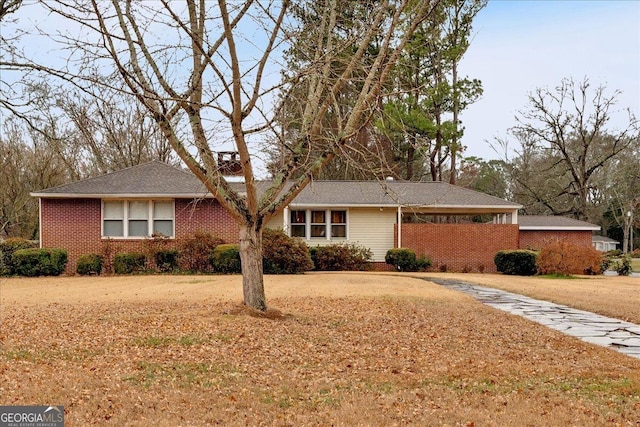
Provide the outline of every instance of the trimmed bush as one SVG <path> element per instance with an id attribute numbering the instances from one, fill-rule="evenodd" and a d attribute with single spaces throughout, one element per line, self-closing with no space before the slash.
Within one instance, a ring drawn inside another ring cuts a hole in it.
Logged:
<path id="1" fill-rule="evenodd" d="M 174 271 L 178 269 L 179 254 L 177 250 L 157 250 L 153 255 L 154 262 L 159 271 L 164 272 L 169 272 Z"/>
<path id="2" fill-rule="evenodd" d="M 601 274 L 602 254 L 591 246 L 576 245 L 563 241 L 557 241 L 548 245 L 541 250 L 538 256 L 537 263 L 538 272 L 541 274 L 558 274 L 562 275 L 581 274 Z"/>
<path id="3" fill-rule="evenodd" d="M 355 244 L 341 243 L 315 247 L 310 250 L 312 260 L 315 266 L 315 270 L 324 271 L 362 271 L 370 268 L 369 261 L 372 256 L 371 251 L 367 248 Z"/>
<path id="4" fill-rule="evenodd" d="M 211 272 L 211 264 L 210 259 L 212 251 L 219 245 L 225 243 L 222 239 L 209 233 L 200 232 L 196 232 L 192 237 L 182 240 L 179 246 L 179 265 L 182 270 L 194 272 Z"/>
<path id="5" fill-rule="evenodd" d="M 494 260 L 497 271 L 509 275 L 531 276 L 537 273 L 537 253 L 530 250 L 504 250 L 496 253 Z"/>
<path id="6" fill-rule="evenodd" d="M 631 259 L 632 258 L 636 258 L 634 259 L 640 258 L 640 248 L 636 249 L 630 254 Z"/>
<path id="7" fill-rule="evenodd" d="M 14 270 L 13 255 L 16 250 L 35 248 L 35 244 L 28 240 L 20 238 L 8 238 L 0 243 L 0 276 L 6 276 L 16 274 Z"/>
<path id="8" fill-rule="evenodd" d="M 67 261 L 67 252 L 61 249 L 52 249 L 31 248 L 16 250 L 13 254 L 13 262 L 15 274 L 28 277 L 45 276 L 57 276 L 64 272 Z"/>
<path id="9" fill-rule="evenodd" d="M 216 247 L 211 254 L 210 261 L 214 271 L 220 273 L 226 274 L 241 273 L 241 264 L 239 250 L 239 246 L 235 244 L 221 244 Z"/>
<path id="10" fill-rule="evenodd" d="M 76 268 L 76 272 L 81 275 L 88 275 L 93 274 L 100 275 L 102 270 L 103 259 L 100 255 L 96 254 L 87 254 L 79 257 L 77 263 Z"/>
<path id="11" fill-rule="evenodd" d="M 130 274 L 136 272 L 145 271 L 146 257 L 143 253 L 119 253 L 115 255 L 114 260 L 113 266 L 115 274 Z"/>
<path id="12" fill-rule="evenodd" d="M 621 257 L 621 259 L 617 262 L 616 267 L 616 272 L 621 276 L 629 276 L 632 271 L 631 263 L 631 259 L 630 256 L 626 255 Z"/>
<path id="13" fill-rule="evenodd" d="M 308 247 L 301 239 L 288 236 L 281 230 L 264 229 L 262 238 L 263 242 L 263 270 L 265 274 L 299 274 L 312 269 L 313 265 Z"/>
<path id="14" fill-rule="evenodd" d="M 385 261 L 386 263 L 394 266 L 399 271 L 409 272 L 424 271 L 431 266 L 431 261 L 423 256 L 417 257 L 414 251 L 408 248 L 397 248 L 388 250 L 385 256 Z"/>

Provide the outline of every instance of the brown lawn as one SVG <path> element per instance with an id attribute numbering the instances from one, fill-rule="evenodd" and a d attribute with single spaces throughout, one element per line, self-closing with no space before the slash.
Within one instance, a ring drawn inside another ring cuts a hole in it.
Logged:
<path id="1" fill-rule="evenodd" d="M 273 319 L 251 317 L 236 309 L 241 298 L 241 279 L 237 276 L 146 276 L 89 278 L 3 279 L 0 283 L 0 405 L 64 404 L 67 426 L 106 425 L 121 426 L 290 425 L 355 426 L 424 425 L 475 426 L 498 425 L 539 426 L 594 425 L 637 426 L 640 421 L 640 361 L 600 347 L 590 345 L 528 321 L 484 306 L 471 298 L 419 279 L 397 275 L 364 273 L 266 277 L 267 302 L 283 314 Z M 505 283 L 521 287 L 520 291 L 556 292 L 558 296 L 613 309 L 618 303 L 616 294 L 635 290 L 636 307 L 639 282 L 611 281 L 607 278 L 538 284 L 530 279 L 510 278 Z M 465 279 L 502 287 L 496 275 L 463 275 Z"/>

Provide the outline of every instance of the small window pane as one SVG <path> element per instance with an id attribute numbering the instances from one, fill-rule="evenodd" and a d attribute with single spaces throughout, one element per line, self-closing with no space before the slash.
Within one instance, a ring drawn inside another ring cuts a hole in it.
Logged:
<path id="1" fill-rule="evenodd" d="M 311 223 L 316 224 L 320 224 L 325 223 L 325 211 L 312 211 L 311 216 L 312 216 L 311 221 Z"/>
<path id="2" fill-rule="evenodd" d="M 294 237 L 300 237 L 305 238 L 306 236 L 305 228 L 306 228 L 304 224 L 302 225 L 291 225 L 291 236 Z"/>
<path id="3" fill-rule="evenodd" d="M 173 203 L 170 201 L 162 201 L 160 202 L 154 202 L 154 219 L 173 220 Z"/>
<path id="4" fill-rule="evenodd" d="M 129 220 L 129 237 L 144 237 L 148 236 L 148 220 Z"/>
<path id="5" fill-rule="evenodd" d="M 104 236 L 111 237 L 123 237 L 123 220 L 105 220 L 103 230 Z"/>
<path id="6" fill-rule="evenodd" d="M 331 222 L 334 224 L 345 224 L 346 222 L 346 211 L 331 211 Z"/>
<path id="7" fill-rule="evenodd" d="M 137 219 L 135 220 L 144 219 L 148 219 L 149 212 L 148 211 L 148 202 L 144 201 L 133 201 L 129 203 L 129 210 L 128 215 L 129 219 Z"/>
<path id="8" fill-rule="evenodd" d="M 291 223 L 294 224 L 304 224 L 306 221 L 306 212 L 304 211 L 291 211 Z"/>
<path id="9" fill-rule="evenodd" d="M 312 225 L 311 228 L 311 237 L 325 237 L 326 235 L 326 226 L 324 225 Z"/>
<path id="10" fill-rule="evenodd" d="M 120 220 L 124 219 L 124 203 L 121 201 L 105 201 L 103 205 L 104 209 L 104 219 L 120 219 Z"/>
<path id="11" fill-rule="evenodd" d="M 346 238 L 346 226 L 344 225 L 332 225 L 332 237 L 345 238 Z"/>
<path id="12" fill-rule="evenodd" d="M 173 237 L 173 220 L 155 220 L 154 222 L 153 233 L 156 235 L 161 235 L 167 237 Z"/>

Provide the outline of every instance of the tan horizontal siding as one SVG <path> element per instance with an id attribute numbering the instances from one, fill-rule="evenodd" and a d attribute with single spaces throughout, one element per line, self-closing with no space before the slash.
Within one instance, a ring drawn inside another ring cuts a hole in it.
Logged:
<path id="1" fill-rule="evenodd" d="M 394 248 L 394 224 L 396 223 L 397 211 L 392 208 L 385 208 L 381 211 L 377 208 L 352 209 L 349 210 L 349 241 L 368 248 L 373 252 L 372 261 L 380 262 L 384 262 L 385 255 L 388 249 Z"/>

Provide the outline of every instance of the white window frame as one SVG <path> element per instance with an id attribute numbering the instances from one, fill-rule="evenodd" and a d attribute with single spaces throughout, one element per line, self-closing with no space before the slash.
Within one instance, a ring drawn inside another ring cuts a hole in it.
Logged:
<path id="1" fill-rule="evenodd" d="M 176 220 L 175 219 L 175 199 L 101 199 L 101 239 L 114 239 L 141 240 L 148 239 L 153 237 L 154 223 L 156 220 L 161 221 L 172 221 L 172 225 L 171 236 L 165 236 L 166 238 L 175 239 Z M 131 202 L 146 202 L 147 206 L 147 235 L 143 236 L 129 236 L 129 206 Z M 117 218 L 105 218 L 105 202 L 117 202 L 123 204 L 123 216 L 121 219 Z M 105 220 L 121 220 L 123 223 L 123 236 L 109 236 L 105 235 Z M 171 202 L 171 218 L 155 218 L 155 202 Z"/>
<path id="2" fill-rule="evenodd" d="M 285 225 L 288 235 L 292 236 L 292 226 L 297 225 L 299 226 L 303 224 L 299 223 L 295 224 L 291 222 L 291 218 L 292 212 L 297 211 L 305 212 L 305 237 L 300 237 L 308 241 L 349 241 L 349 210 L 345 208 L 324 209 L 320 208 L 310 208 L 306 209 L 292 208 L 287 211 L 285 221 L 286 221 Z M 334 237 L 332 234 L 332 228 L 331 213 L 336 211 L 345 212 L 345 223 L 336 223 L 336 225 L 345 225 L 345 237 Z M 312 226 L 317 226 L 321 223 L 312 223 L 312 212 L 316 211 L 320 211 L 324 212 L 325 220 L 324 224 L 325 230 L 324 236 L 311 237 L 311 230 Z"/>

